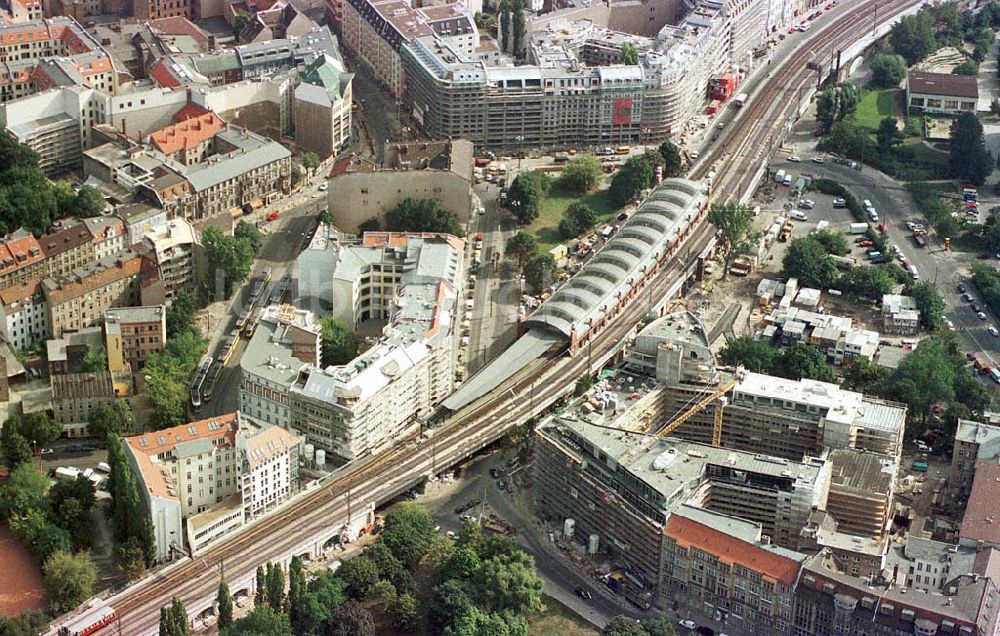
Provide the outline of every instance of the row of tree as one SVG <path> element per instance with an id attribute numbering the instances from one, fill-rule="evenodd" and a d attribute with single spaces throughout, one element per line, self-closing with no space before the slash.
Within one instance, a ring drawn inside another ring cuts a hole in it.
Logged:
<path id="1" fill-rule="evenodd" d="M 147 359 L 143 372 L 145 376 L 145 392 L 153 407 L 150 424 L 156 429 L 160 429 L 181 424 L 186 421 L 186 405 L 190 380 L 206 351 L 207 343 L 200 333 L 193 327 L 186 331 L 168 339 L 163 352 L 151 354 Z"/>
<path id="2" fill-rule="evenodd" d="M 34 453 L 39 452 L 53 441 L 58 438 L 62 431 L 62 427 L 44 412 L 34 412 L 21 417 L 15 415 L 7 419 L 0 430 L 0 454 L 6 467 L 11 471 L 23 464 L 30 462 Z"/>
<path id="3" fill-rule="evenodd" d="M 107 436 L 108 461 L 111 471 L 108 480 L 108 491 L 111 496 L 110 519 L 112 531 L 117 547 L 118 565 L 128 580 L 138 578 L 146 568 L 152 566 L 156 558 L 155 541 L 155 534 L 151 517 L 140 499 L 136 478 L 129 464 L 119 435 L 110 431 Z"/>
<path id="4" fill-rule="evenodd" d="M 500 7 L 500 24 L 501 46 L 502 50 L 510 53 L 516 57 L 521 56 L 523 52 L 526 23 L 524 0 L 501 0 Z"/>
<path id="5" fill-rule="evenodd" d="M 719 358 L 722 363 L 728 365 L 741 365 L 752 371 L 795 380 L 806 378 L 827 382 L 835 381 L 832 371 L 826 364 L 826 358 L 816 346 L 801 343 L 782 349 L 775 348 L 768 342 L 756 339 L 751 336 L 742 336 L 729 342 L 721 352 Z"/>
<path id="6" fill-rule="evenodd" d="M 505 253 L 508 258 L 514 261 L 517 269 L 522 275 L 529 290 L 534 294 L 540 294 L 546 287 L 552 283 L 552 275 L 555 269 L 555 263 L 551 255 L 540 253 L 537 242 L 530 233 L 520 231 L 505 242 Z"/>
<path id="7" fill-rule="evenodd" d="M 214 285 L 212 292 L 217 300 L 227 299 L 249 277 L 256 254 L 262 243 L 262 237 L 255 225 L 240 220 L 235 228 L 232 236 L 227 235 L 217 227 L 207 227 L 202 234 L 202 242 L 208 264 L 209 279 Z"/>
<path id="8" fill-rule="evenodd" d="M 97 575 L 86 549 L 90 540 L 90 511 L 95 501 L 94 484 L 82 477 L 74 481 L 60 481 L 50 487 L 48 478 L 31 462 L 20 464 L 0 486 L 0 518 L 8 524 L 14 535 L 42 565 L 44 593 L 47 609 L 53 615 L 60 614 L 77 606 L 92 594 Z M 10 621 L 11 629 L 18 629 L 37 621 L 33 615 L 27 614 L 19 621 Z"/>
<path id="9" fill-rule="evenodd" d="M 1000 9 L 989 4 L 976 14 L 963 12 L 958 2 L 945 2 L 923 8 L 914 15 L 905 16 L 891 28 L 889 42 L 895 52 L 904 58 L 907 64 L 912 65 L 919 62 L 942 46 L 961 47 L 964 41 L 972 44 L 971 59 L 973 63 L 983 62 L 993 42 L 993 31 L 1000 26 Z"/>

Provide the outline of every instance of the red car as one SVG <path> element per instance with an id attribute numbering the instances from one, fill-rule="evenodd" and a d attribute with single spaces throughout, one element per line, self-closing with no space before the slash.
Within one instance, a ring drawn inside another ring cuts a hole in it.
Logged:
<path id="1" fill-rule="evenodd" d="M 267 215 L 266 219 L 269 223 L 278 219 L 278 212 L 274 211 Z"/>
<path id="2" fill-rule="evenodd" d="M 864 239 L 857 244 L 862 247 L 870 247 L 874 245 L 873 241 L 869 239 Z"/>

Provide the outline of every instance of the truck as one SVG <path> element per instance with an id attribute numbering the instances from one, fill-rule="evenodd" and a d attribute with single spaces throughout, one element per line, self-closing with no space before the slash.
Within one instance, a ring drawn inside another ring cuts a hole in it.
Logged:
<path id="1" fill-rule="evenodd" d="M 851 270 L 855 265 L 855 261 L 853 258 L 831 255 L 830 257 L 838 268 L 845 270 Z"/>
<path id="2" fill-rule="evenodd" d="M 778 240 L 782 242 L 786 242 L 789 238 L 793 231 L 793 224 L 789 221 L 783 225 L 779 235 Z"/>
<path id="3" fill-rule="evenodd" d="M 55 471 L 55 475 L 56 479 L 66 481 L 75 481 L 81 473 L 80 469 L 73 467 L 58 467 Z"/>
<path id="4" fill-rule="evenodd" d="M 741 93 L 735 97 L 734 103 L 736 107 L 741 107 L 745 104 L 748 99 L 748 93 Z"/>
<path id="5" fill-rule="evenodd" d="M 784 169 L 779 169 L 775 175 L 775 182 L 779 184 L 783 183 L 786 173 Z"/>
<path id="6" fill-rule="evenodd" d="M 867 223 L 850 223 L 849 233 L 853 235 L 861 234 L 865 234 L 869 227 Z"/>

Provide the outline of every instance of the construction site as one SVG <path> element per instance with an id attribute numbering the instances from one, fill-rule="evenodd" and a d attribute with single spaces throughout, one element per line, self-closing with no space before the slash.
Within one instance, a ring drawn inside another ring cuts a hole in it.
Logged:
<path id="1" fill-rule="evenodd" d="M 887 402 L 815 380 L 791 380 L 716 365 L 704 327 L 695 315 L 685 312 L 666 315 L 642 328 L 615 372 L 606 372 L 588 393 L 540 424 L 534 478 L 536 514 L 561 528 L 556 541 L 575 546 L 595 562 L 612 563 L 611 575 L 623 595 L 641 607 L 677 608 L 678 603 L 701 607 L 702 599 L 689 596 L 696 590 L 665 556 L 665 551 L 679 549 L 668 528 L 700 523 L 738 542 L 740 551 L 758 551 L 772 567 L 776 558 L 802 564 L 809 554 L 827 549 L 859 561 L 887 548 L 906 412 L 905 405 Z M 741 561 L 727 547 L 699 548 L 731 568 Z M 686 520 L 671 521 L 680 513 Z"/>

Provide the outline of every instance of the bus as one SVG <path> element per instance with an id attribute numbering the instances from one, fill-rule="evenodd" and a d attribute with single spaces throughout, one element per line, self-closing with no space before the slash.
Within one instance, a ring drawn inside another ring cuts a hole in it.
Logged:
<path id="1" fill-rule="evenodd" d="M 77 618 L 68 624 L 58 628 L 58 636 L 87 636 L 97 633 L 118 620 L 115 610 L 101 601 L 98 601 L 97 606 L 88 610 L 85 614 Z"/>
<path id="2" fill-rule="evenodd" d="M 192 407 L 195 411 L 199 410 L 202 404 L 202 388 L 213 361 L 211 356 L 205 356 L 202 360 L 196 372 L 189 388 L 190 399 Z"/>
<path id="3" fill-rule="evenodd" d="M 631 146 L 622 145 L 615 148 L 615 154 L 620 155 L 628 155 L 631 151 Z"/>

